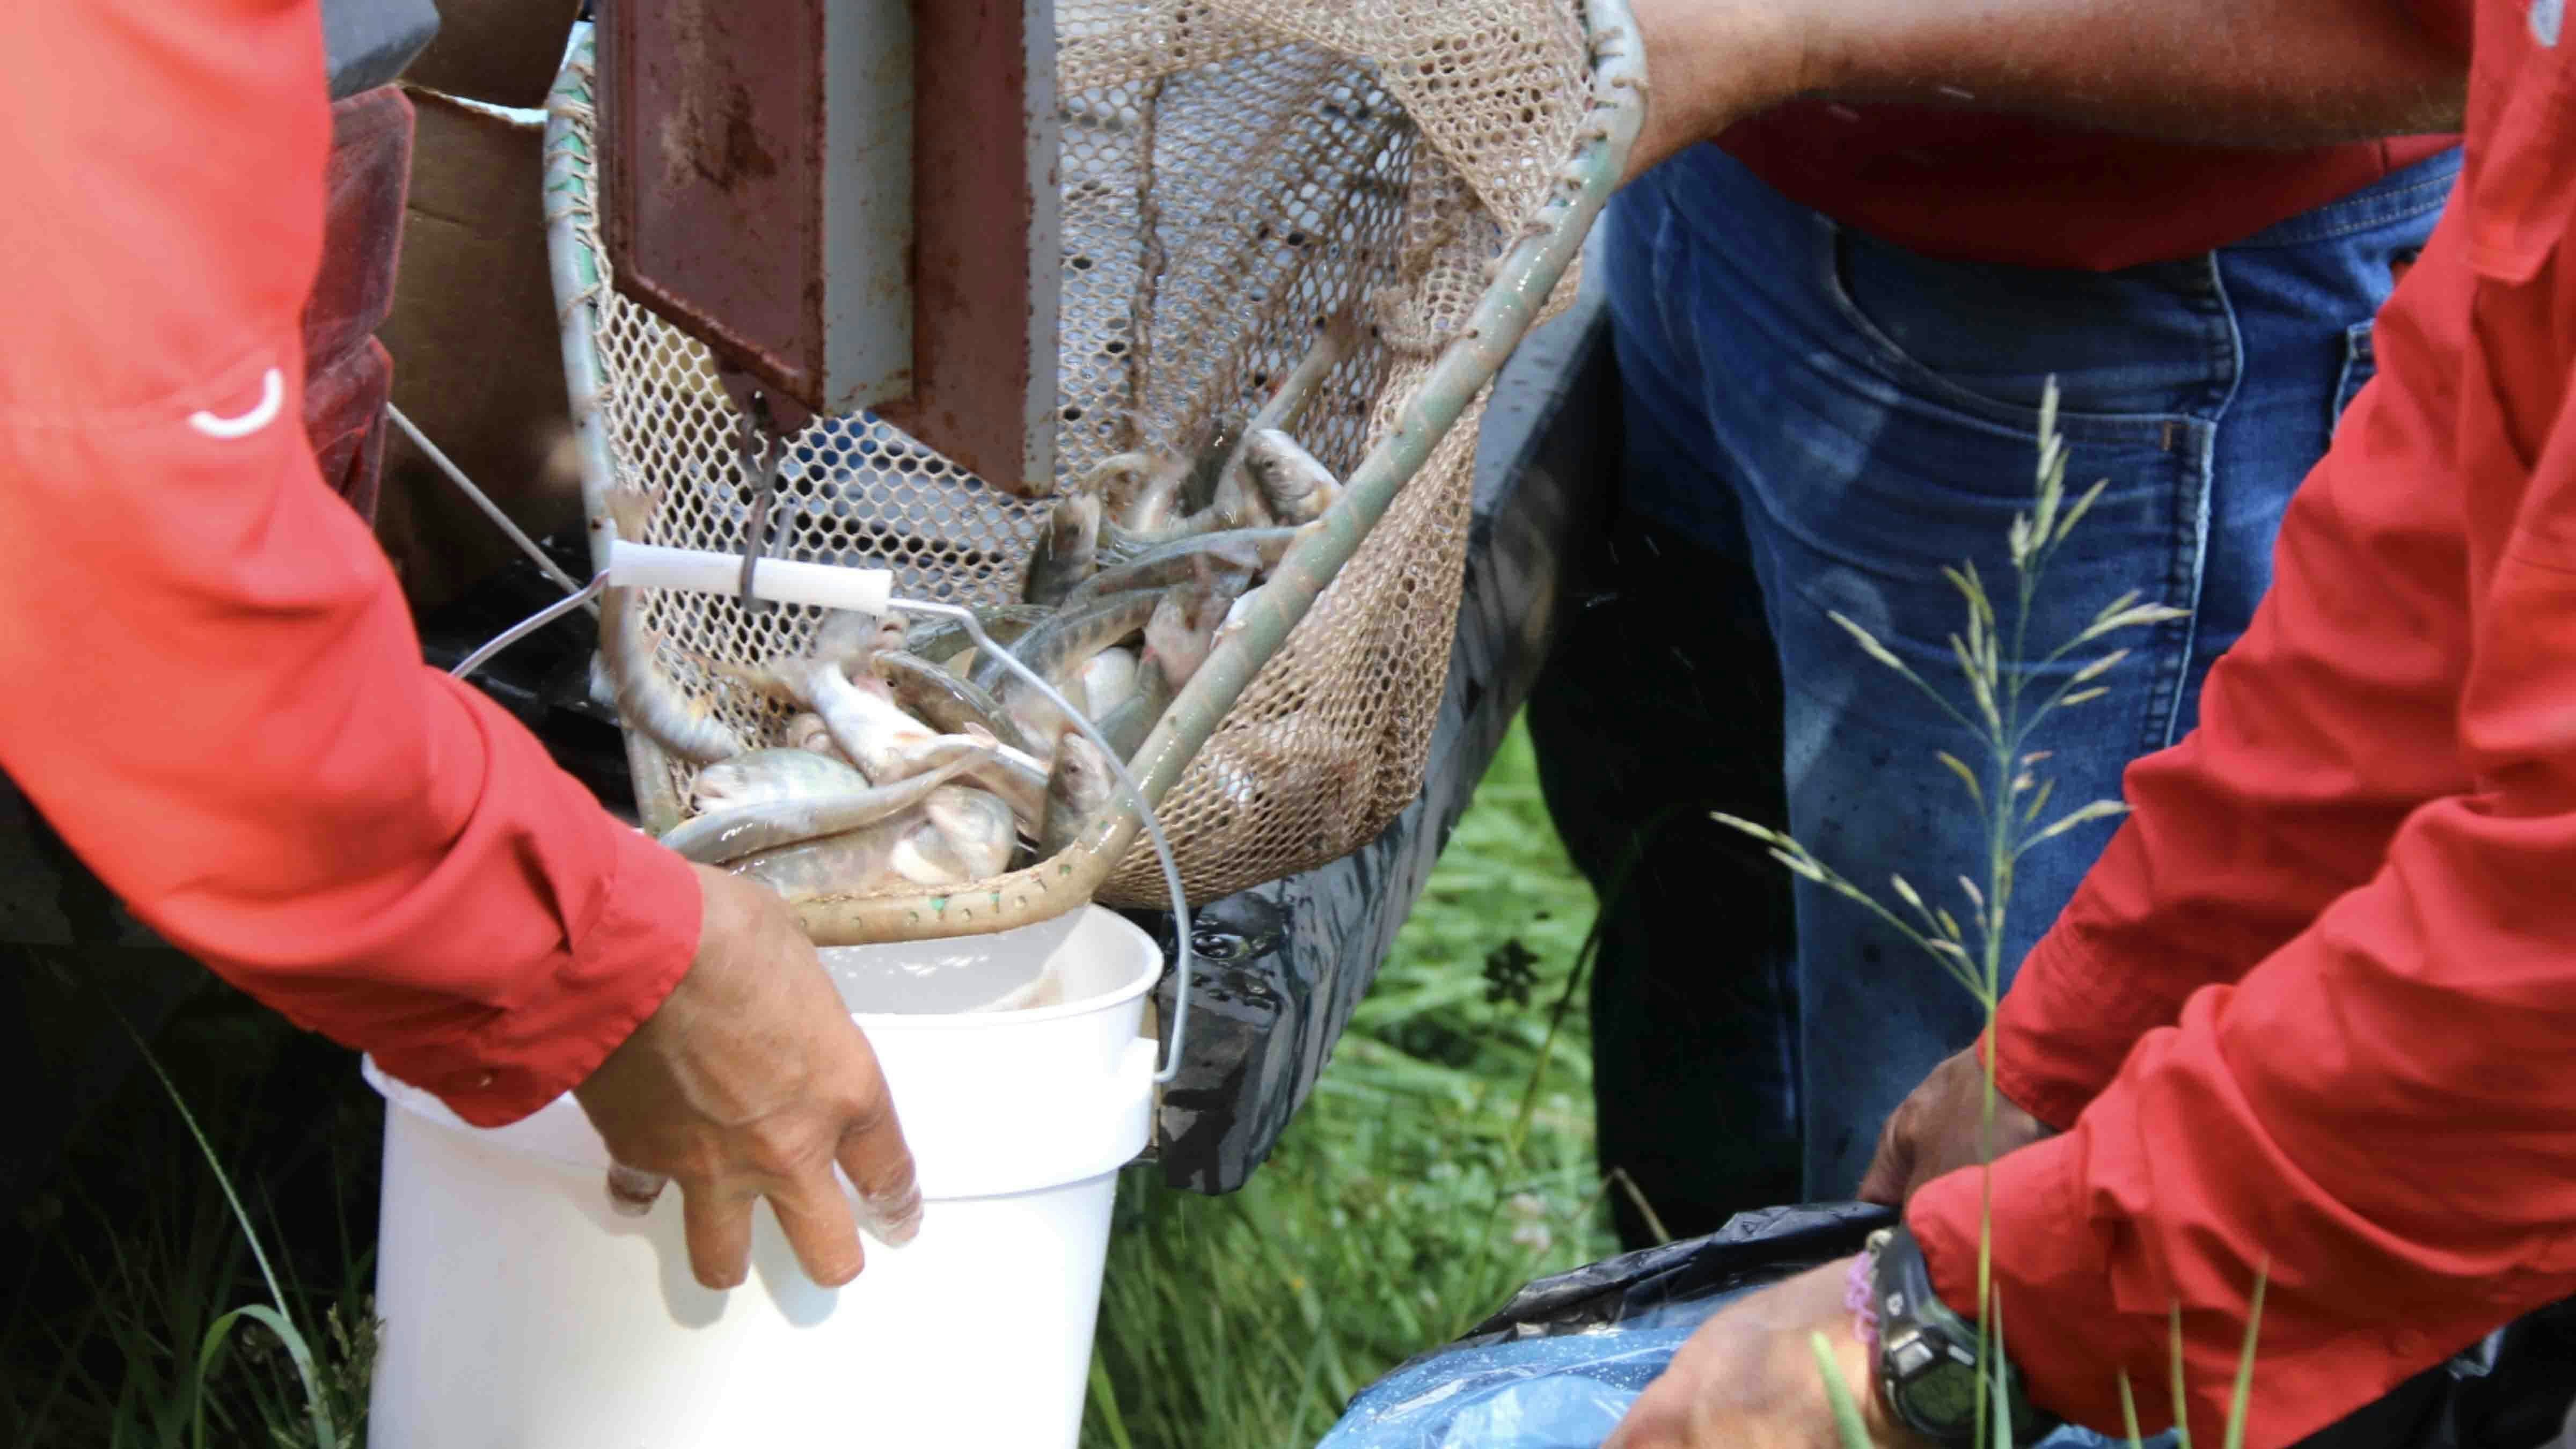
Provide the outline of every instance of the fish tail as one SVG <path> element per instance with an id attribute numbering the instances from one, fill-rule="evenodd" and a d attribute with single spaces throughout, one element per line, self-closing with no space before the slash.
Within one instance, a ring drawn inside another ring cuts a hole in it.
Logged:
<path id="1" fill-rule="evenodd" d="M 642 543 L 657 509 L 657 499 L 634 485 L 619 485 L 608 490 L 603 503 L 619 538 L 634 543 Z"/>
<path id="2" fill-rule="evenodd" d="M 789 672 L 776 663 L 753 665 L 689 654 L 689 658 L 714 676 L 728 679 L 767 697 L 805 704 L 805 692 L 797 687 Z"/>

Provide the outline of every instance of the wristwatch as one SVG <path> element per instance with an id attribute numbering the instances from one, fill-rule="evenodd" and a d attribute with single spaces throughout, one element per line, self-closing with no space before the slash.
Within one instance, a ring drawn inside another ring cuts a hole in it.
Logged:
<path id="1" fill-rule="evenodd" d="M 1902 1225 L 1871 1235 L 1871 1291 L 1877 1323 L 1876 1382 L 1890 1415 L 1915 1434 L 1942 1445 L 1969 1449 L 1975 1439 L 1977 1390 L 1980 1365 L 1978 1328 L 1944 1303 L 1933 1289 L 1925 1259 L 1909 1230 Z M 2007 1356 L 2002 1369 L 2013 1444 L 2027 1449 L 2061 1426 L 2061 1421 L 2028 1403 L 2019 1375 Z"/>

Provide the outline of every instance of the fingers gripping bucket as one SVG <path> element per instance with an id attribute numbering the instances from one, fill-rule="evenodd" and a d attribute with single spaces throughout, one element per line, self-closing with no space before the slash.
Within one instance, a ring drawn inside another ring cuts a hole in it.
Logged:
<path id="1" fill-rule="evenodd" d="M 470 1129 L 429 1095 L 363 1067 L 388 1104 L 376 1302 L 383 1326 L 369 1423 L 378 1449 L 711 1449 L 752 1444 L 1074 1446 L 1078 1437 L 1117 1171 L 1147 1144 L 1156 1049 L 1142 1016 L 1163 959 L 1148 936 L 1106 910 L 1096 907 L 990 936 L 824 950 L 823 958 L 878 1056 L 915 1157 L 926 1205 L 920 1236 L 899 1252 L 868 1239 L 866 1271 L 841 1290 L 822 1290 L 803 1275 L 765 1202 L 755 1206 L 750 1275 L 729 1293 L 701 1289 L 689 1272 L 679 1190 L 669 1187 L 644 1218 L 615 1215 L 602 1187 L 609 1156 L 570 1096 L 502 1130 Z"/>

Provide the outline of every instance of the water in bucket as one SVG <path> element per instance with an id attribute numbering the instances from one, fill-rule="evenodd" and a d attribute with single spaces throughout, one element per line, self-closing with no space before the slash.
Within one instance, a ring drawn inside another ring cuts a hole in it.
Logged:
<path id="1" fill-rule="evenodd" d="M 702 1289 L 690 1274 L 676 1187 L 640 1219 L 613 1214 L 601 1185 L 608 1155 L 569 1096 L 504 1129 L 471 1129 L 428 1094 L 363 1068 L 388 1101 L 376 1307 L 384 1323 L 370 1413 L 370 1441 L 384 1449 L 734 1449 L 738 1446 L 1074 1446 L 1078 1436 L 1117 1169 L 1144 1149 L 1150 1129 L 1155 1043 L 1141 1032 L 1146 994 L 1163 967 L 1151 938 L 1112 912 L 1093 908 L 993 936 L 823 950 L 824 963 L 877 1053 L 914 1155 L 926 1206 L 921 1235 L 899 1252 L 869 1239 L 866 1271 L 838 1291 L 806 1280 L 764 1203 L 756 1207 L 750 1278 L 729 1293 Z"/>

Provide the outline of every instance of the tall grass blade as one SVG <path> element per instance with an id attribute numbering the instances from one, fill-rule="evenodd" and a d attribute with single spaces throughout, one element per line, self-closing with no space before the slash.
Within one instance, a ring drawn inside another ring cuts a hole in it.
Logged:
<path id="1" fill-rule="evenodd" d="M 2169 1304 L 2169 1363 L 2176 1449 L 2192 1449 L 2186 1388 L 2179 1301 Z"/>
<path id="2" fill-rule="evenodd" d="M 209 1327 L 201 1343 L 197 1364 L 199 1386 L 210 1372 L 236 1322 L 246 1317 L 267 1327 L 283 1344 L 305 1389 L 310 1422 L 318 1449 L 337 1449 L 338 1440 L 322 1394 L 319 1376 L 306 1339 L 282 1313 L 263 1304 L 238 1307 L 222 1315 Z M 201 1391 L 196 1397 L 193 1441 L 197 1449 L 204 1449 L 204 1397 Z"/>
<path id="3" fill-rule="evenodd" d="M 217 1154 L 159 1059 L 111 1001 L 106 1006 L 159 1082 L 209 1167 L 253 1255 L 272 1300 L 271 1306 L 247 1305 L 225 1314 L 208 1329 L 198 1359 L 196 1442 L 203 1445 L 203 1380 L 236 1319 L 246 1316 L 267 1326 L 283 1341 L 304 1388 L 318 1449 L 337 1449 L 338 1440 L 306 1340 L 289 1319 L 284 1295 L 257 1231 Z"/>
<path id="4" fill-rule="evenodd" d="M 1859 1408 L 1833 1356 L 1827 1340 L 1821 1332 L 1810 1332 L 1810 1343 L 1834 1417 L 1842 1449 L 1873 1449 Z"/>
<path id="5" fill-rule="evenodd" d="M 1103 1430 L 1108 1436 L 1114 1449 L 1134 1449 L 1134 1445 L 1119 1407 L 1115 1387 L 1107 1372 L 1105 1360 L 1095 1353 L 1090 1370 L 1090 1406 Z"/>
<path id="6" fill-rule="evenodd" d="M 2256 1357 L 2258 1335 L 2268 1281 L 2268 1258 L 2258 1269 L 2250 1304 L 2247 1324 L 2234 1383 L 2229 1417 L 2224 1436 L 2225 1449 L 2242 1449 Z"/>
<path id="7" fill-rule="evenodd" d="M 1624 1168 L 1614 1168 L 1610 1177 L 1637 1210 L 1658 1246 L 1673 1242 L 1672 1236 L 1641 1189 Z"/>
<path id="8" fill-rule="evenodd" d="M 2005 1356 L 1999 1337 L 1989 1361 L 1989 1373 L 1992 1381 L 1989 1396 L 1995 1408 L 1990 1419 L 1990 1449 L 2014 1449 L 2013 1417 L 2011 1400 L 2004 1373 Z"/>
<path id="9" fill-rule="evenodd" d="M 2122 1407 L 2126 1440 L 2131 1449 L 2144 1449 L 2143 1438 L 2140 1430 L 2133 1390 L 2127 1373 L 2124 1367 L 2118 1374 L 2117 1381 Z"/>

